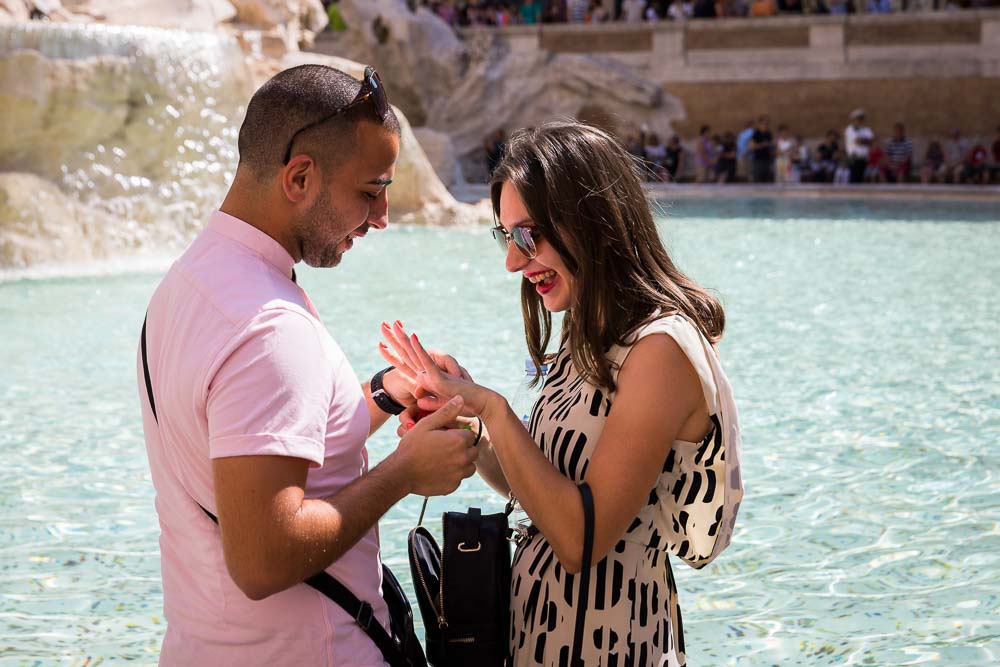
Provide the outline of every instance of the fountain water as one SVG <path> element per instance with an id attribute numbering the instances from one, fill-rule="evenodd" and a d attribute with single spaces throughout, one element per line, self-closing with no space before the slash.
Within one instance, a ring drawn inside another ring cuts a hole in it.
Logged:
<path id="1" fill-rule="evenodd" d="M 0 27 L 0 227 L 0 271 L 55 262 L 80 262 L 111 258 L 142 251 L 170 252 L 189 240 L 208 211 L 219 203 L 237 163 L 236 139 L 245 103 L 254 87 L 237 40 L 225 35 L 126 26 L 33 23 Z"/>

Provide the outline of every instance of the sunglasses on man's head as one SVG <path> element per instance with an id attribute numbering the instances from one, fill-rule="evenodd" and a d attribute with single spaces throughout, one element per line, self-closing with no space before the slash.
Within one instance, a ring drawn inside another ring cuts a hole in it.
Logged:
<path id="1" fill-rule="evenodd" d="M 497 224 L 492 230 L 492 234 L 502 252 L 506 254 L 508 251 L 509 245 L 512 241 L 526 259 L 532 259 L 537 255 L 537 251 L 534 238 L 538 234 L 530 227 L 521 225 L 513 227 L 509 232 L 501 225 Z"/>
<path id="2" fill-rule="evenodd" d="M 298 129 L 290 138 L 282 164 L 287 164 L 291 157 L 292 146 L 296 136 L 304 131 L 345 113 L 354 108 L 366 102 L 371 100 L 376 117 L 380 123 L 384 122 L 390 110 L 385 89 L 377 72 L 373 67 L 367 66 L 364 71 L 362 86 L 357 97 L 350 103 L 321 118 Z"/>

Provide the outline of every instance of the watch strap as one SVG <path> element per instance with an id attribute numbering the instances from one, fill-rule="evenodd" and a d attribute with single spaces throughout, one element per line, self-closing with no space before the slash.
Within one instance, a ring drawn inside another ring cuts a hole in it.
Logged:
<path id="1" fill-rule="evenodd" d="M 396 368 L 393 366 L 389 366 L 375 374 L 370 381 L 371 398 L 379 408 L 379 409 L 391 415 L 398 415 L 406 409 L 405 406 L 394 400 L 388 392 L 383 388 L 383 378 L 386 373 Z"/>

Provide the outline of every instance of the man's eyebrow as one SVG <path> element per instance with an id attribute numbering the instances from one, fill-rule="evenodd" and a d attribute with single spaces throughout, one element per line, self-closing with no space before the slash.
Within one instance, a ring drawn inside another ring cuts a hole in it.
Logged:
<path id="1" fill-rule="evenodd" d="M 392 183 L 392 179 L 377 178 L 368 182 L 369 185 L 387 186 Z"/>

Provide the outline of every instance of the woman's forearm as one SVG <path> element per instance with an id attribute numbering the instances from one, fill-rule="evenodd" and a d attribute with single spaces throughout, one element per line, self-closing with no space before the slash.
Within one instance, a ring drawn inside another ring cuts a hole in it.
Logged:
<path id="1" fill-rule="evenodd" d="M 573 481 L 562 475 L 544 455 L 502 396 L 496 395 L 491 398 L 481 416 L 491 437 L 491 445 L 509 487 L 527 514 L 552 546 L 562 566 L 570 572 L 579 571 L 582 557 L 583 527 L 583 514 L 579 491 Z"/>

